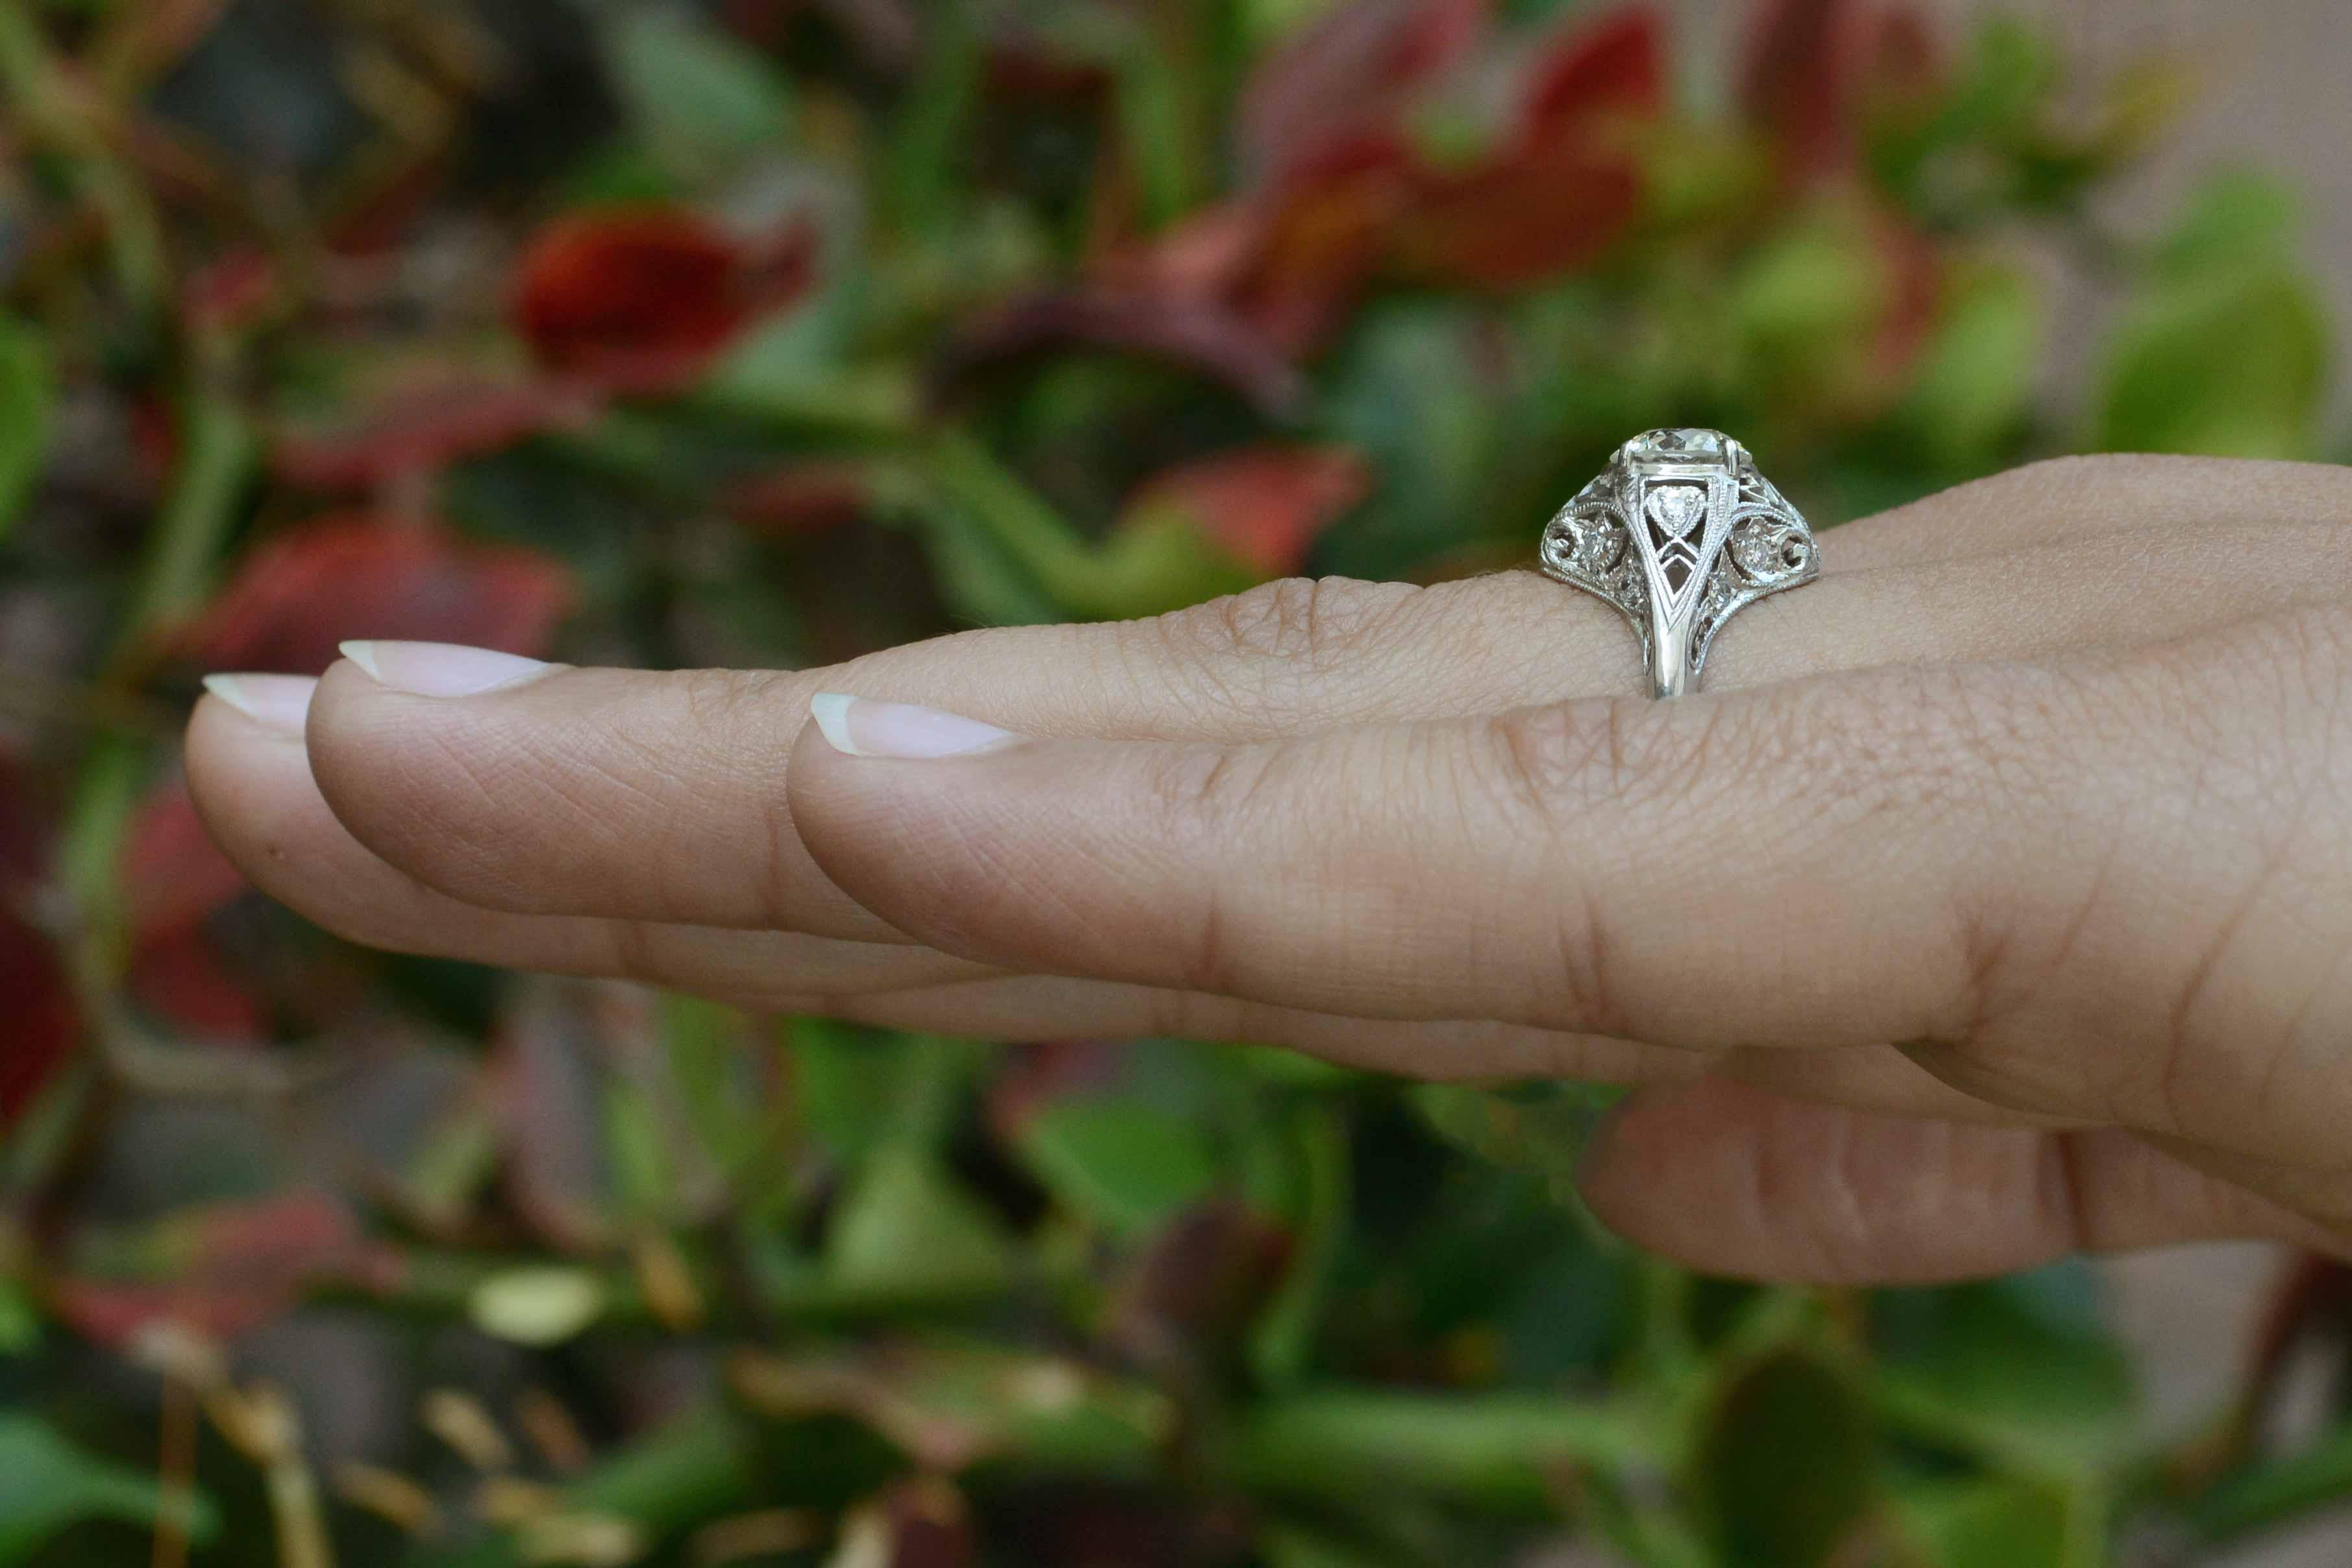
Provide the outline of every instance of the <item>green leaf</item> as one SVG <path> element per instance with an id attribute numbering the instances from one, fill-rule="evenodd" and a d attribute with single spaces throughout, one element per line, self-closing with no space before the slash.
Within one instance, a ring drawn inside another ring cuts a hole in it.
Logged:
<path id="1" fill-rule="evenodd" d="M 45 465 L 54 418 L 56 394 L 46 342 L 36 328 L 9 317 L 0 316 L 0 534 L 13 523 Z"/>
<path id="2" fill-rule="evenodd" d="M 2292 186 L 2272 176 L 2246 171 L 2230 171 L 2210 177 L 2194 194 L 2170 236 L 2160 245 L 2153 262 L 2158 275 L 2168 278 L 2187 278 L 2240 263 L 2275 261 L 2291 256 L 2302 225 L 2300 197 Z"/>
<path id="3" fill-rule="evenodd" d="M 1487 512 L 1491 483 L 1507 464 L 1500 395 L 1479 354 L 1480 320 L 1461 306 L 1419 303 L 1384 307 L 1368 313 L 1339 363 L 1323 411 L 1329 436 L 1364 454 L 1381 476 L 1381 485 L 1352 518 L 1318 541 L 1317 563 L 1335 572 L 1377 579 L 1408 574 L 1435 556 L 1473 538 Z"/>
<path id="4" fill-rule="evenodd" d="M 964 1190 L 933 1155 L 919 1147 L 895 1145 L 882 1151 L 861 1171 L 833 1217 L 824 1259 L 829 1283 L 846 1292 L 891 1300 L 956 1299 L 990 1294 L 1001 1289 L 1010 1275 L 1013 1251 L 999 1220 Z"/>
<path id="5" fill-rule="evenodd" d="M 34 1302 L 16 1281 L 0 1277 L 0 1356 L 19 1356 L 28 1354 L 38 1348 L 41 1336 L 40 1320 Z"/>
<path id="6" fill-rule="evenodd" d="M 1393 1560 L 1323 1531 L 1277 1523 L 1266 1527 L 1257 1542 L 1266 1568 L 1388 1568 Z"/>
<path id="7" fill-rule="evenodd" d="M 2069 1516 L 2067 1494 L 2052 1485 L 2027 1479 L 1990 1477 L 1922 1483 L 1904 1489 L 1897 1497 L 1895 1514 L 1937 1568 L 2065 1568 Z"/>
<path id="8" fill-rule="evenodd" d="M 150 1475 L 89 1455 L 68 1444 L 35 1417 L 0 1415 L 0 1566 L 26 1561 L 58 1531 L 84 1520 L 105 1519 L 152 1528 L 167 1506 L 163 1490 Z M 197 1496 L 184 1513 L 183 1527 L 193 1540 L 207 1540 L 217 1527 L 211 1503 Z"/>
<path id="9" fill-rule="evenodd" d="M 978 100 L 985 60 L 982 33 L 973 21 L 971 5 L 958 1 L 938 5 L 936 16 L 924 32 L 924 58 L 907 88 L 902 106 L 893 120 L 878 186 L 889 218 L 902 233 L 925 237 L 946 229 L 964 208 L 970 190 L 964 154 L 970 143 L 971 112 Z"/>
<path id="10" fill-rule="evenodd" d="M 2328 332 L 2309 281 L 2282 263 L 2243 268 L 2163 287 L 2138 302 L 2119 328 L 2108 351 L 2098 444 L 2108 450 L 2182 453 L 2247 458 L 2301 458 L 2311 455 L 2326 377 Z"/>
<path id="11" fill-rule="evenodd" d="M 1934 1289 L 1883 1291 L 1873 1302 L 1873 1329 L 1883 1353 L 1875 1392 L 1890 1417 L 1925 1436 L 2058 1473 L 2110 1458 L 2129 1440 L 2136 1399 L 2129 1357 L 2101 1323 L 2095 1279 L 2078 1266 L 2062 1265 L 2004 1279 Z"/>
<path id="12" fill-rule="evenodd" d="M 753 153 L 781 145 L 789 125 L 790 102 L 783 77 L 758 53 L 698 19 L 682 7 L 662 5 L 627 9 L 607 24 L 606 55 L 613 79 L 639 135 L 667 171 L 684 182 L 704 181 L 726 174 Z"/>
<path id="13" fill-rule="evenodd" d="M 847 1163 L 864 1159 L 890 1144 L 935 1147 L 945 1141 L 976 1064 L 972 1050 L 961 1042 L 858 1028 L 824 1020 L 794 1019 L 789 1038 L 795 1096 L 803 1126 L 832 1155 Z"/>
<path id="14" fill-rule="evenodd" d="M 1922 356 L 1912 385 L 1896 416 L 1921 450 L 1945 471 L 1971 470 L 1990 465 L 2005 443 L 2023 426 L 2032 406 L 2043 344 L 2044 313 L 2041 296 L 2029 279 L 2009 268 L 1990 268 L 1961 272 L 1952 283 L 1941 321 Z"/>
<path id="15" fill-rule="evenodd" d="M 1291 1119 L 1288 1142 L 1295 1145 L 1303 1180 L 1302 1209 L 1293 1227 L 1297 1239 L 1282 1285 L 1253 1329 L 1249 1347 L 1252 1368 L 1263 1383 L 1278 1385 L 1295 1383 L 1306 1371 L 1345 1245 L 1352 1210 L 1351 1147 L 1345 1121 L 1334 1107 L 1318 1104 L 1303 1107 Z"/>
<path id="16" fill-rule="evenodd" d="M 1020 1152 L 1030 1169 L 1062 1204 L 1117 1234 L 1131 1235 L 1152 1229 L 1209 1195 L 1217 1184 L 1216 1155 L 1203 1129 L 1186 1118 L 1133 1099 L 1069 1099 L 1049 1105 L 1027 1122 L 1020 1136 Z"/>
<path id="17" fill-rule="evenodd" d="M 1213 546 L 1192 518 L 1178 512 L 1145 510 L 1125 517 L 1117 531 L 1099 544 L 1084 540 L 1058 511 L 974 440 L 954 434 L 936 443 L 924 471 L 934 495 L 919 514 L 930 524 L 930 544 L 944 588 L 995 624 L 1023 624 L 1072 617 L 1118 618 L 1155 615 L 1248 587 L 1259 579 Z"/>
<path id="18" fill-rule="evenodd" d="M 663 1035 L 673 1084 L 695 1137 L 721 1173 L 731 1180 L 745 1175 L 759 1156 L 781 1142 L 780 1110 L 766 1085 L 772 1049 L 767 1030 L 755 1030 L 740 1010 L 699 998 L 666 994 L 662 1000 Z"/>
<path id="19" fill-rule="evenodd" d="M 1580 1210 L 1575 1189 L 1575 1173 L 1587 1141 L 1602 1114 L 1623 1095 L 1613 1086 L 1540 1079 L 1496 1090 L 1464 1084 L 1425 1084 L 1406 1090 L 1407 1099 L 1434 1131 L 1453 1143 L 1496 1165 L 1541 1177 L 1555 1199 Z"/>
<path id="20" fill-rule="evenodd" d="M 1693 1491 L 1725 1562 L 1748 1568 L 1812 1568 L 1827 1563 L 1860 1523 L 1874 1500 L 1876 1441 L 1870 1414 L 1847 1376 L 1808 1352 L 1789 1348 L 1737 1368 L 1717 1392 L 1706 1422 L 1693 1478 Z"/>
<path id="21" fill-rule="evenodd" d="M 2229 1474 L 2192 1502 L 2186 1510 L 2189 1523 L 2207 1542 L 2220 1542 L 2238 1540 L 2352 1497 L 2352 1425 L 2346 1425 L 2296 1453 L 2255 1460 Z"/>
<path id="22" fill-rule="evenodd" d="M 650 1095 L 638 1084 L 615 1078 L 604 1083 L 599 1110 L 612 1195 L 620 1212 L 634 1221 L 646 1224 L 667 1214 L 675 1205 L 680 1184 L 659 1112 Z"/>
<path id="23" fill-rule="evenodd" d="M 1115 51 L 1115 110 L 1123 139 L 1122 152 L 1132 166 L 1146 227 L 1157 229 L 1173 223 L 1198 201 L 1202 177 L 1200 124 L 1202 117 L 1194 92 L 1191 40 L 1181 30 L 1182 9 L 1169 7 L 1157 14 L 1139 12 L 1139 22 L 1124 32 Z"/>
<path id="24" fill-rule="evenodd" d="M 2226 176 L 2207 184 L 2158 256 L 2149 277 L 2121 319 L 2105 351 L 2097 441 L 2104 449 L 2299 459 L 2313 455 L 2326 383 L 2331 335 L 2315 288 L 2290 253 L 2294 217 L 2288 199 L 2264 183 Z"/>

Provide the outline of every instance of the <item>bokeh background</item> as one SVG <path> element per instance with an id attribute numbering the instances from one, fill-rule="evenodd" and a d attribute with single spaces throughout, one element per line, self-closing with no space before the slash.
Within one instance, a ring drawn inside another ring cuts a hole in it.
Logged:
<path id="1" fill-rule="evenodd" d="M 1525 562 L 1544 516 L 1634 429 L 1694 422 L 1737 429 L 1823 524 L 2041 455 L 2107 448 L 2352 459 L 2352 427 L 2329 378 L 2352 298 L 2352 45 L 2336 4 L 1570 3 L 1567 0 L 0 0 L 0 1564 L 1227 1565 L 1236 1568 L 2029 1568 L 2346 1561 L 2328 1516 L 2352 1491 L 2352 1276 L 2258 1248 L 2217 1248 L 1938 1290 L 1801 1292 L 1692 1278 L 1601 1235 L 1564 1180 L 1602 1092 L 1565 1083 L 1431 1089 L 1182 1041 L 964 1042 L 739 1014 L 688 998 L 363 952 L 259 900 L 207 846 L 176 773 L 176 731 L 205 670 L 321 668 L 344 637 L 441 637 L 601 663 L 803 666 L 970 625 L 1149 614 L 1301 570 L 1433 579 Z"/>

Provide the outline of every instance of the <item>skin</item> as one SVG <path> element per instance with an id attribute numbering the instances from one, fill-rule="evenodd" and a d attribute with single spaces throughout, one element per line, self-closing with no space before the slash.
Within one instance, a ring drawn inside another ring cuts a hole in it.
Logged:
<path id="1" fill-rule="evenodd" d="M 527 968 L 629 977 L 762 1006 L 1013 1039 L 1150 1032 L 1286 1044 L 1344 1062 L 1429 1078 L 1590 1077 L 1641 1085 L 1595 1140 L 1583 1181 L 1594 1209 L 1633 1239 L 1710 1271 L 1854 1283 L 1947 1279 L 2022 1267 L 2071 1251 L 2252 1236 L 2352 1253 L 2352 470 L 2189 459 L 2096 458 L 2034 466 L 1824 534 L 1821 582 L 1746 609 L 1718 636 L 1699 695 L 1652 702 L 1626 626 L 1601 603 L 1525 572 L 1433 587 L 1293 580 L 1151 622 L 977 631 L 798 674 L 549 668 L 475 696 L 415 696 L 346 661 L 327 672 L 298 729 L 208 698 L 191 721 L 186 764 L 204 815 L 229 856 L 273 896 L 359 942 Z M 841 752 L 807 721 L 818 691 L 929 706 L 1020 737 L 968 755 L 912 761 Z"/>

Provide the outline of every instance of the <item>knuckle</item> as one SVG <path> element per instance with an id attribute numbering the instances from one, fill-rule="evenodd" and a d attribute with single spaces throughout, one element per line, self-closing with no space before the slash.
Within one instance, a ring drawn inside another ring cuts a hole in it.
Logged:
<path id="1" fill-rule="evenodd" d="M 1489 744 L 1485 748 L 1506 797 L 1539 821 L 1557 821 L 1564 815 L 1619 801 L 1632 792 L 1637 772 L 1654 743 L 1643 718 L 1626 702 L 1605 700 L 1549 705 L 1505 713 L 1487 721 Z"/>
<path id="2" fill-rule="evenodd" d="M 1247 836 L 1251 823 L 1266 810 L 1274 749 L 1269 747 L 1182 748 L 1152 771 L 1150 791 L 1158 836 L 1180 864 L 1204 864 L 1213 859 L 1213 838 L 1230 834 Z M 1246 959 L 1226 917 L 1223 896 L 1215 878 L 1205 878 L 1188 888 L 1189 907 L 1172 912 L 1167 927 L 1178 934 L 1166 963 L 1176 984 L 1209 994 L 1229 994 Z"/>
<path id="3" fill-rule="evenodd" d="M 1352 646 L 1401 603 L 1420 592 L 1412 585 L 1328 577 L 1281 579 L 1143 623 L 1151 627 L 1166 649 L 1187 660 L 1231 658 L 1317 661 Z"/>
<path id="4" fill-rule="evenodd" d="M 680 703 L 697 727 L 713 734 L 767 731 L 772 718 L 777 726 L 798 722 L 800 705 L 786 700 L 793 694 L 786 689 L 799 678 L 786 672 L 760 669 L 701 668 L 677 672 L 669 678 L 675 683 Z"/>

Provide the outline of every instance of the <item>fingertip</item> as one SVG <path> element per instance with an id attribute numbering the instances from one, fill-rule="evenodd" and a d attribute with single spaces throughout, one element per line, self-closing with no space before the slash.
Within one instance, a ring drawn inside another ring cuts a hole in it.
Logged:
<path id="1" fill-rule="evenodd" d="M 319 682 L 311 677 L 247 673 L 215 673 L 204 676 L 202 682 L 206 693 L 253 724 L 280 736 L 299 736 Z"/>
<path id="2" fill-rule="evenodd" d="M 380 682 L 383 680 L 375 654 L 375 644 L 369 640 L 347 640 L 338 644 L 338 651 L 342 658 L 356 665 L 373 679 Z"/>
<path id="3" fill-rule="evenodd" d="M 822 736 L 835 751 L 852 755 L 861 754 L 850 735 L 848 726 L 848 711 L 855 699 L 847 694 L 834 692 L 816 692 L 810 700 L 811 716 Z"/>

